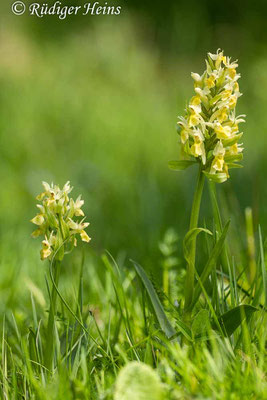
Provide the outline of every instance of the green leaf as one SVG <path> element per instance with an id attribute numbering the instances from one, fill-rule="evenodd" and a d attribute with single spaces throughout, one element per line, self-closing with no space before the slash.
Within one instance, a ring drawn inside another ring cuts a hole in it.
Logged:
<path id="1" fill-rule="evenodd" d="M 241 153 L 238 154 L 225 156 L 224 159 L 226 163 L 231 162 L 242 161 L 243 159 L 243 154 Z"/>
<path id="2" fill-rule="evenodd" d="M 183 242 L 183 247 L 185 260 L 189 263 L 191 262 L 191 243 L 196 237 L 200 232 L 204 232 L 210 235 L 212 235 L 212 232 L 207 229 L 203 228 L 194 228 L 190 230 L 189 230 L 186 235 Z"/>
<path id="3" fill-rule="evenodd" d="M 212 174 L 205 171 L 203 171 L 206 176 L 209 180 L 214 182 L 217 183 L 222 183 L 226 181 L 227 180 L 227 176 L 226 173 L 220 173 Z"/>
<path id="4" fill-rule="evenodd" d="M 176 334 L 176 332 L 170 322 L 166 315 L 162 305 L 152 284 L 144 270 L 140 265 L 135 262 L 136 261 L 131 260 L 132 264 L 133 263 L 137 273 L 141 279 L 141 280 L 143 284 L 146 289 L 151 301 L 154 310 L 160 326 L 163 331 L 167 337 L 168 338 L 170 338 Z"/>
<path id="5" fill-rule="evenodd" d="M 251 315 L 258 310 L 256 307 L 249 305 L 240 305 L 223 314 L 218 318 L 223 330 L 229 336 L 231 336 L 234 331 L 238 328 L 244 319 L 248 320 Z"/>
<path id="6" fill-rule="evenodd" d="M 187 340 L 192 341 L 192 336 L 190 328 L 177 316 L 175 317 L 176 321 L 176 324 L 179 329 L 180 332 L 184 335 Z"/>
<path id="7" fill-rule="evenodd" d="M 194 339 L 198 339 L 204 336 L 208 337 L 207 336 L 211 329 L 209 314 L 208 310 L 204 309 L 201 309 L 193 319 L 192 328 L 191 328 Z"/>
<path id="8" fill-rule="evenodd" d="M 184 170 L 193 165 L 196 164 L 196 161 L 185 160 L 182 160 L 178 161 L 169 161 L 168 165 L 171 170 L 178 171 Z"/>
<path id="9" fill-rule="evenodd" d="M 242 168 L 244 167 L 240 164 L 229 162 L 231 163 L 227 163 L 227 165 L 229 169 L 236 168 Z"/>
<path id="10" fill-rule="evenodd" d="M 230 222 L 231 221 L 228 221 L 225 226 L 219 239 L 216 243 L 210 254 L 210 256 L 206 265 L 199 279 L 201 280 L 202 285 L 205 285 L 205 282 L 208 278 L 211 273 L 213 268 L 216 268 L 217 261 L 223 248 Z M 191 309 L 194 306 L 198 299 L 200 295 L 201 291 L 201 286 L 199 282 L 198 282 L 195 289 L 194 293 L 194 297 L 191 305 Z"/>
<path id="11" fill-rule="evenodd" d="M 239 141 L 243 135 L 243 133 L 240 133 L 236 135 L 233 138 L 229 139 L 224 139 L 222 140 L 224 147 L 232 146 L 233 145 Z"/>

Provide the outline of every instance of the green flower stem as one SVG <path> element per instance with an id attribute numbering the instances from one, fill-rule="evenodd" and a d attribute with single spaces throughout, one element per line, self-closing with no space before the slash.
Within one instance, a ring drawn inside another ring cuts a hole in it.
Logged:
<path id="1" fill-rule="evenodd" d="M 216 185 L 213 181 L 209 181 L 209 190 L 212 207 L 213 213 L 214 222 L 215 222 L 216 231 L 221 235 L 223 229 L 220 211 L 217 199 Z M 227 246 L 228 245 L 224 244 L 221 254 L 221 261 L 223 270 L 225 273 L 229 273 L 229 266 L 230 268 L 229 259 Z"/>
<path id="2" fill-rule="evenodd" d="M 185 288 L 185 313 L 189 314 L 189 308 L 193 299 L 194 289 L 195 262 L 196 248 L 196 238 L 192 240 L 190 253 L 191 255 L 190 261 L 187 265 L 186 279 Z M 201 201 L 204 184 L 205 180 L 205 176 L 200 165 L 199 170 L 196 189 L 195 192 L 192 206 L 189 231 L 190 230 L 197 228 Z M 187 315 L 186 319 L 190 319 L 190 315 Z"/>
<path id="3" fill-rule="evenodd" d="M 56 288 L 58 285 L 60 273 L 60 269 L 61 263 L 60 261 L 56 260 L 54 264 L 54 280 L 55 286 L 52 282 L 52 290 L 50 300 L 50 307 L 47 327 L 46 338 L 45 364 L 45 367 L 50 370 L 52 369 L 53 362 L 54 346 L 54 325 L 55 321 L 56 309 L 57 293 Z"/>

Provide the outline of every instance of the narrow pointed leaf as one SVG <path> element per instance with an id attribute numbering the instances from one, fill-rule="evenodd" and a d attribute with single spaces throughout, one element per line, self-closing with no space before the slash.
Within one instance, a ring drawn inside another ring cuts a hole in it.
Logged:
<path id="1" fill-rule="evenodd" d="M 234 138 L 228 139 L 224 139 L 222 140 L 224 147 L 232 146 L 233 145 L 239 141 L 243 135 L 242 131 L 241 133 L 238 134 L 233 137 Z"/>
<path id="2" fill-rule="evenodd" d="M 226 163 L 231 162 L 242 161 L 243 159 L 243 154 L 241 153 L 234 155 L 228 155 L 228 156 L 226 155 L 224 159 L 225 159 L 225 162 L 228 162 Z"/>
<path id="3" fill-rule="evenodd" d="M 207 279 L 211 273 L 214 267 L 215 269 L 216 267 L 217 261 L 220 255 L 224 245 L 230 222 L 231 221 L 228 221 L 225 226 L 219 239 L 212 250 L 210 256 L 206 265 L 200 277 L 200 279 L 203 286 L 204 284 Z M 201 286 L 199 282 L 198 282 L 195 289 L 194 298 L 192 303 L 191 308 L 195 305 L 200 295 L 201 291 Z"/>
<path id="4" fill-rule="evenodd" d="M 191 244 L 194 239 L 195 241 L 195 239 L 199 233 L 204 232 L 210 235 L 212 235 L 212 232 L 207 229 L 203 228 L 194 228 L 190 230 L 189 230 L 186 235 L 183 242 L 183 247 L 185 260 L 189 263 L 191 262 L 191 256 L 190 258 L 191 252 Z"/>
<path id="5" fill-rule="evenodd" d="M 135 269 L 148 293 L 150 299 L 157 318 L 160 326 L 168 338 L 170 338 L 176 334 L 176 332 L 170 322 L 166 315 L 162 305 L 152 284 L 144 270 L 140 265 L 135 262 L 131 260 L 134 265 Z"/>
<path id="6" fill-rule="evenodd" d="M 243 165 L 235 163 L 229 162 L 231 163 L 227 163 L 227 165 L 229 169 L 238 168 L 243 168 Z"/>
<path id="7" fill-rule="evenodd" d="M 238 328 L 244 319 L 248 320 L 251 315 L 258 310 L 257 308 L 250 305 L 240 305 L 223 314 L 218 318 L 223 330 L 229 336 L 231 336 L 234 331 Z"/>
<path id="8" fill-rule="evenodd" d="M 196 164 L 196 161 L 185 160 L 182 160 L 178 161 L 169 161 L 168 165 L 171 170 L 178 171 L 184 170 L 193 165 Z"/>
<path id="9" fill-rule="evenodd" d="M 178 317 L 176 317 L 176 325 L 180 331 L 176 333 L 178 333 L 181 332 L 185 337 L 187 340 L 192 341 L 192 334 L 190 328 Z"/>

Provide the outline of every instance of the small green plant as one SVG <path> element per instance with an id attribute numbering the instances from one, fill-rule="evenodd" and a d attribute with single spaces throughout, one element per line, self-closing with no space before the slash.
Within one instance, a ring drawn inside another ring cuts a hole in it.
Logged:
<path id="1" fill-rule="evenodd" d="M 44 236 L 40 253 L 42 260 L 49 259 L 50 263 L 52 282 L 52 290 L 50 290 L 50 307 L 47 327 L 46 342 L 45 365 L 48 370 L 52 368 L 54 349 L 54 326 L 56 313 L 57 289 L 59 281 L 61 264 L 65 254 L 70 253 L 77 244 L 77 240 L 76 236 L 80 235 L 81 240 L 85 242 L 90 242 L 90 238 L 84 229 L 90 224 L 84 221 L 84 214 L 81 208 L 84 203 L 80 195 L 75 201 L 68 196 L 72 190 L 70 186 L 70 182 L 67 182 L 62 189 L 56 185 L 43 182 L 44 191 L 35 198 L 42 204 L 36 204 L 40 212 L 30 221 L 39 227 L 32 233 L 32 237 Z"/>

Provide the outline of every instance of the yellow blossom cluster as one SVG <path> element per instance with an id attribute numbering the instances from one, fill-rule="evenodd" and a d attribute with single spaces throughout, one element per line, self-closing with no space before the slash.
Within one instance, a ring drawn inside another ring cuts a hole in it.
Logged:
<path id="1" fill-rule="evenodd" d="M 224 56 L 223 52 L 219 49 L 216 54 L 209 53 L 206 62 L 206 69 L 202 75 L 195 73 L 190 74 L 194 81 L 194 86 L 195 94 L 191 99 L 186 109 L 186 113 L 185 117 L 179 117 L 178 122 L 178 132 L 180 136 L 183 152 L 190 159 L 195 159 L 201 163 L 203 171 L 210 179 L 216 182 L 223 182 L 229 178 L 229 169 L 241 166 L 235 162 L 241 161 L 243 157 L 242 153 L 243 149 L 242 144 L 237 144 L 243 133 L 239 131 L 239 124 L 244 121 L 245 115 L 236 116 L 235 110 L 238 98 L 242 95 L 239 91 L 238 79 L 241 77 L 236 71 L 238 65 L 236 61 L 232 62 L 229 57 Z"/>
<path id="2" fill-rule="evenodd" d="M 62 190 L 56 185 L 43 182 L 44 191 L 35 198 L 42 204 L 36 204 L 40 212 L 30 221 L 39 227 L 32 233 L 32 237 L 44 236 L 44 240 L 42 241 L 41 258 L 43 260 L 47 258 L 51 259 L 54 255 L 57 260 L 62 260 L 64 256 L 67 252 L 70 252 L 77 243 L 76 235 L 79 234 L 82 240 L 83 241 L 88 242 L 91 240 L 85 231 L 85 228 L 90 224 L 79 218 L 85 216 L 81 208 L 84 203 L 80 195 L 75 201 L 68 196 L 72 189 L 68 181 L 64 186 Z"/>

